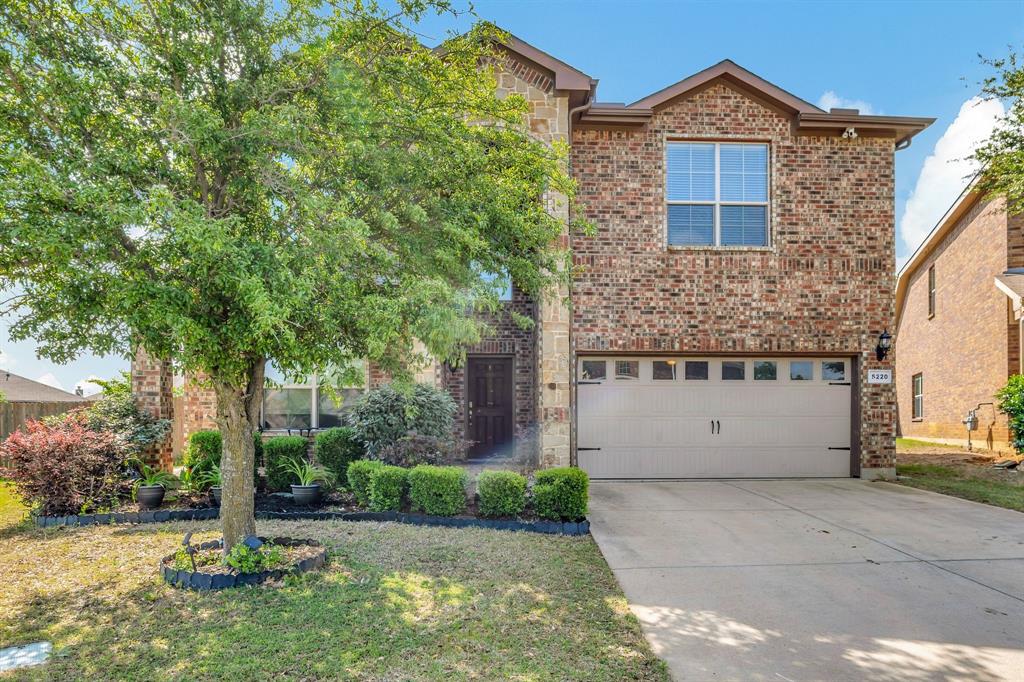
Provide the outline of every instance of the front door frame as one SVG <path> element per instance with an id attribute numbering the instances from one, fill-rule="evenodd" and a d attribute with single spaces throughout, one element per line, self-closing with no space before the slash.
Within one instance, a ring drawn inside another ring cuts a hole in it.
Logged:
<path id="1" fill-rule="evenodd" d="M 511 368 L 511 424 L 512 434 L 509 442 L 514 451 L 517 446 L 518 403 L 517 398 L 518 389 L 517 380 L 517 359 L 515 353 L 467 353 L 464 374 L 462 384 L 463 391 L 462 406 L 463 415 L 462 424 L 466 440 L 470 440 L 470 366 L 473 360 L 502 359 L 510 360 Z M 474 459 L 473 455 L 468 457 L 470 460 Z"/>

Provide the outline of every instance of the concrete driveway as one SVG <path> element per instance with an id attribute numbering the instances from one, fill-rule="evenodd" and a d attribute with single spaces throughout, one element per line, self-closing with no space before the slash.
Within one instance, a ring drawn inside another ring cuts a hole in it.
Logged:
<path id="1" fill-rule="evenodd" d="M 668 662 L 677 680 L 1024 680 L 1024 514 L 885 483 L 831 480 L 667 482 L 592 482 L 591 530 L 657 653 Z"/>

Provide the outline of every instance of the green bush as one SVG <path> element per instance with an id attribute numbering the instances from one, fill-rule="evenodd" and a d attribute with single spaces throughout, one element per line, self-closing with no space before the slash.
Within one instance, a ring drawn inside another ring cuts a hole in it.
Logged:
<path id="1" fill-rule="evenodd" d="M 1012 443 L 1018 454 L 1024 453 L 1024 375 L 1012 375 L 1006 385 L 996 393 L 999 410 L 1007 415 L 1009 425 L 1012 435 Z"/>
<path id="2" fill-rule="evenodd" d="M 370 477 L 373 472 L 384 466 L 382 462 L 371 460 L 357 460 L 349 464 L 347 471 L 347 478 L 350 488 L 359 504 L 363 506 L 369 506 Z"/>
<path id="3" fill-rule="evenodd" d="M 350 463 L 363 457 L 365 453 L 364 448 L 354 435 L 354 431 L 350 428 L 341 427 L 328 429 L 317 434 L 314 447 L 315 457 L 319 464 L 331 470 L 336 476 L 339 483 L 344 483 L 347 479 L 347 471 Z"/>
<path id="4" fill-rule="evenodd" d="M 369 484 L 369 509 L 377 512 L 390 511 L 399 511 L 408 486 L 408 478 L 409 470 L 396 466 L 382 465 L 371 472 Z"/>
<path id="5" fill-rule="evenodd" d="M 535 512 L 542 518 L 554 520 L 574 521 L 584 518 L 587 512 L 589 478 L 584 471 L 578 468 L 555 468 L 538 471 L 535 475 L 535 484 L 533 488 L 533 504 Z"/>
<path id="6" fill-rule="evenodd" d="M 477 490 L 479 497 L 479 510 L 481 515 L 498 517 L 505 516 L 518 516 L 526 506 L 526 496 L 527 480 L 524 476 L 512 471 L 484 471 L 479 474 L 477 481 Z"/>
<path id="7" fill-rule="evenodd" d="M 208 472 L 215 465 L 219 465 L 222 454 L 222 440 L 220 432 L 216 430 L 200 430 L 189 435 L 182 462 L 184 467 L 194 473 Z"/>
<path id="8" fill-rule="evenodd" d="M 183 456 L 182 464 L 189 478 L 209 474 L 214 468 L 220 466 L 223 451 L 222 438 L 220 432 L 216 430 L 201 430 L 190 434 Z M 258 483 L 259 476 L 258 469 L 263 459 L 263 440 L 260 433 L 254 433 L 254 445 L 255 449 L 254 466 L 254 483 Z"/>
<path id="9" fill-rule="evenodd" d="M 422 511 L 428 514 L 443 516 L 453 516 L 465 510 L 466 504 L 465 488 L 467 480 L 467 474 L 461 467 L 443 467 L 423 464 L 413 468 L 408 472 L 409 497 L 412 509 Z"/>
<path id="10" fill-rule="evenodd" d="M 374 455 L 381 449 L 398 441 L 411 432 L 424 436 L 447 438 L 451 435 L 456 407 L 450 395 L 444 390 L 423 384 L 418 384 L 407 390 L 400 390 L 389 384 L 366 392 L 354 405 L 346 417 L 349 424 L 355 431 L 355 437 L 365 445 L 369 454 Z"/>
<path id="11" fill-rule="evenodd" d="M 280 436 L 271 438 L 264 442 L 263 447 L 264 456 L 266 461 L 266 474 L 267 488 L 272 491 L 288 490 L 293 478 L 287 467 L 289 461 L 297 459 L 305 460 L 308 447 L 308 440 L 302 436 Z"/>

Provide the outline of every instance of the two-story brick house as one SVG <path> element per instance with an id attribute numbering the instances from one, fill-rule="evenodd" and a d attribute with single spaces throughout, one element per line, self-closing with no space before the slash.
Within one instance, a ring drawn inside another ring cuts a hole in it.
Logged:
<path id="1" fill-rule="evenodd" d="M 897 283 L 896 369 L 900 432 L 903 436 L 965 446 L 969 436 L 964 420 L 971 409 L 976 412 L 978 428 L 970 434 L 972 444 L 995 450 L 1010 450 L 1007 419 L 995 409 L 995 393 L 1014 374 L 1022 373 L 1021 332 L 1024 289 L 1024 216 L 1007 214 L 1003 199 L 986 200 L 971 185 L 961 194 L 900 271 Z"/>
<path id="2" fill-rule="evenodd" d="M 598 102 L 596 79 L 513 37 L 498 76 L 499 91 L 521 93 L 530 101 L 529 129 L 541 139 L 571 142 L 571 171 L 578 183 L 580 208 L 597 227 L 594 236 L 562 235 L 580 269 L 571 286 L 571 308 L 558 296 L 532 302 L 513 289 L 507 306 L 536 320 L 532 330 L 520 330 L 504 316 L 495 321 L 496 334 L 470 350 L 462 367 L 438 366 L 422 377 L 448 389 L 459 404 L 458 430 L 477 443 L 474 456 L 515 452 L 541 466 L 577 464 L 596 477 L 650 478 L 800 476 L 872 476 L 892 472 L 896 411 L 895 386 L 866 382 L 869 368 L 892 368 L 892 358 L 876 360 L 878 338 L 894 320 L 894 154 L 932 119 L 864 116 L 853 110 L 822 111 L 727 60 L 628 106 Z M 209 402 L 186 389 L 187 425 L 209 424 Z M 308 388 L 303 425 L 322 426 L 313 387 Z M 568 226 L 564 203 L 550 201 Z M 267 401 L 278 406 L 281 393 L 270 392 Z M 370 384 L 384 380 L 370 370 Z"/>

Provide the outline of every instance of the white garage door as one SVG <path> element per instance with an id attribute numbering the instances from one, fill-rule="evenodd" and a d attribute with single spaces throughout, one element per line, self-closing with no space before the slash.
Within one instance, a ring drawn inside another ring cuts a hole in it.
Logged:
<path id="1" fill-rule="evenodd" d="M 578 362 L 578 464 L 594 478 L 687 478 L 850 477 L 851 361 L 843 358 L 583 358 Z"/>

